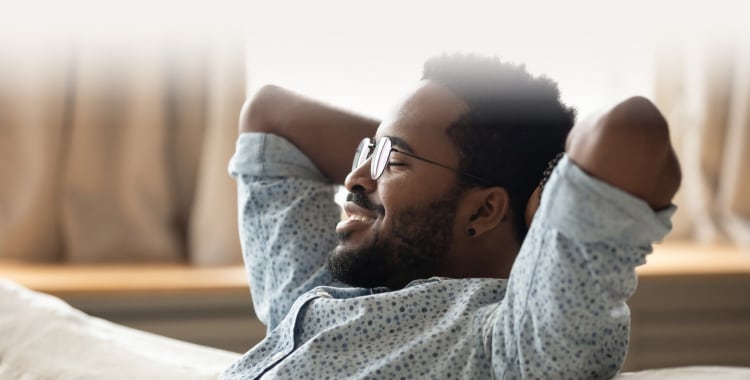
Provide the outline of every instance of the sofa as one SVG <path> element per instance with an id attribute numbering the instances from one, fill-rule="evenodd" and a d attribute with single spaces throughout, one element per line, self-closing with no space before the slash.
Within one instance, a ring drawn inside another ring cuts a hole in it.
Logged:
<path id="1" fill-rule="evenodd" d="M 40 380 L 45 379 L 182 379 L 193 380 L 216 379 L 222 371 L 242 354 L 178 340 L 119 325 L 100 318 L 94 317 L 72 307 L 57 297 L 31 290 L 7 279 L 0 278 L 0 368 L 0 379 Z M 698 366 L 659 369 L 622 373 L 615 379 L 634 380 L 657 379 L 696 379 L 731 380 L 750 379 L 750 368 L 719 366 Z"/>

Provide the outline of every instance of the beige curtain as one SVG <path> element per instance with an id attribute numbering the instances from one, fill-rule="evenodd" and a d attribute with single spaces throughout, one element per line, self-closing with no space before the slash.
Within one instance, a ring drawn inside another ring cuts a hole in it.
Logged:
<path id="1" fill-rule="evenodd" d="M 750 47 L 739 40 L 691 41 L 690 45 L 675 45 L 661 49 L 657 62 L 656 89 L 656 101 L 669 120 L 683 170 L 683 185 L 677 200 L 681 210 L 676 215 L 674 237 L 708 243 L 727 243 L 750 247 Z"/>
<path id="2" fill-rule="evenodd" d="M 241 262 L 236 223 L 236 195 L 232 181 L 226 174 L 226 164 L 232 153 L 238 115 L 244 96 L 243 40 L 228 38 L 222 40 L 184 43 L 172 41 L 75 41 L 65 44 L 5 45 L 0 63 L 0 240 L 0 258 L 44 261 L 93 262 L 130 262 L 134 261 L 187 262 L 203 265 Z"/>

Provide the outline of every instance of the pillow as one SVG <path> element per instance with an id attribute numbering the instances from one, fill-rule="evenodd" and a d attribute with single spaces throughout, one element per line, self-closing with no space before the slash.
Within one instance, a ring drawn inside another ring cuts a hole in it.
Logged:
<path id="1" fill-rule="evenodd" d="M 681 367 L 658 369 L 640 371 L 638 372 L 624 373 L 614 378 L 617 380 L 704 380 L 708 379 L 713 380 L 745 380 L 750 379 L 750 368 L 736 367 L 708 366 L 692 366 L 688 367 Z"/>
<path id="2" fill-rule="evenodd" d="M 73 308 L 58 298 L 26 289 L 10 281 L 0 278 L 0 363 L 0 379 L 7 379 L 137 379 L 216 379 L 222 371 L 239 358 L 239 354 L 189 343 L 129 328 L 87 315 Z"/>

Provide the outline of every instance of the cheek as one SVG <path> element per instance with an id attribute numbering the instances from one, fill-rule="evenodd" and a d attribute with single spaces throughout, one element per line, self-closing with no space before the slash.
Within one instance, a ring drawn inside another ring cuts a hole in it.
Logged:
<path id="1" fill-rule="evenodd" d="M 405 195 L 412 191 L 409 187 L 408 183 L 404 184 L 397 181 L 391 181 L 378 187 L 378 195 L 380 204 L 383 208 L 384 213 L 381 226 L 391 226 L 393 218 L 398 216 L 399 212 L 406 206 L 408 206 L 409 200 Z"/>
<path id="2" fill-rule="evenodd" d="M 381 204 L 384 208 L 386 217 L 390 215 L 396 215 L 405 208 L 410 207 L 436 199 L 436 195 L 432 193 L 435 191 L 428 186 L 425 186 L 425 181 L 419 177 L 402 175 L 394 176 L 386 179 L 381 177 L 382 181 L 378 185 L 378 189 L 377 193 Z"/>
<path id="3" fill-rule="evenodd" d="M 405 204 L 408 206 L 423 203 L 428 203 L 443 199 L 452 188 L 455 183 L 455 178 L 441 170 L 435 170 L 429 166 L 419 166 L 411 169 L 410 171 L 401 173 L 394 173 L 390 175 L 384 174 L 378 181 L 377 193 L 383 205 L 387 208 L 389 204 Z"/>
<path id="4" fill-rule="evenodd" d="M 431 208 L 421 209 L 421 215 L 409 214 L 407 218 L 407 211 L 413 210 L 444 199 L 452 189 L 452 184 L 447 184 L 445 176 L 441 178 L 411 177 L 404 176 L 399 178 L 395 177 L 386 179 L 378 185 L 378 200 L 385 211 L 380 228 L 389 232 L 406 219 L 410 219 L 409 223 L 427 223 L 432 216 Z M 463 233 L 466 228 L 465 224 L 458 223 L 456 218 L 451 220 L 448 229 L 455 239 L 457 233 Z"/>
<path id="5" fill-rule="evenodd" d="M 461 207 L 461 205 L 459 204 L 456 211 L 455 217 L 453 220 L 452 230 L 454 239 L 460 239 L 468 236 L 467 233 L 468 229 L 470 226 L 471 216 L 472 212 L 467 209 Z"/>
<path id="6" fill-rule="evenodd" d="M 387 208 L 391 207 L 402 202 L 406 194 L 409 194 L 415 191 L 415 181 L 409 181 L 408 176 L 398 175 L 388 175 L 384 174 L 378 181 L 377 191 L 376 192 L 383 206 Z"/>

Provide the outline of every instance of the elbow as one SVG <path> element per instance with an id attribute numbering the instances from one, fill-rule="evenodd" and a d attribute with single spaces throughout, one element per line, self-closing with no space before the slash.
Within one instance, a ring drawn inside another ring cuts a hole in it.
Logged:
<path id="1" fill-rule="evenodd" d="M 681 178 L 679 163 L 671 145 L 667 121 L 652 102 L 642 97 L 632 97 L 622 102 L 597 119 L 574 128 L 568 142 L 568 152 L 571 159 L 592 175 L 646 201 L 655 210 L 667 207 L 679 186 Z"/>
<path id="2" fill-rule="evenodd" d="M 275 111 L 284 94 L 284 90 L 280 87 L 273 85 L 265 85 L 259 89 L 251 99 L 246 100 L 241 109 L 239 120 L 239 133 L 254 132 L 273 133 L 275 129 L 274 115 L 278 112 Z"/>
<path id="3" fill-rule="evenodd" d="M 635 193 L 645 200 L 653 208 L 657 210 L 668 206 L 680 186 L 682 176 L 678 159 L 675 153 L 671 142 L 668 124 L 664 117 L 654 104 L 642 97 L 635 97 L 627 100 L 613 110 L 613 117 L 617 120 L 614 124 L 620 124 L 619 130 L 613 133 L 617 140 L 627 142 L 630 149 L 622 152 L 623 156 L 629 156 L 639 169 L 638 175 L 633 177 L 641 180 L 637 183 L 633 180 L 632 188 L 641 187 Z"/>

